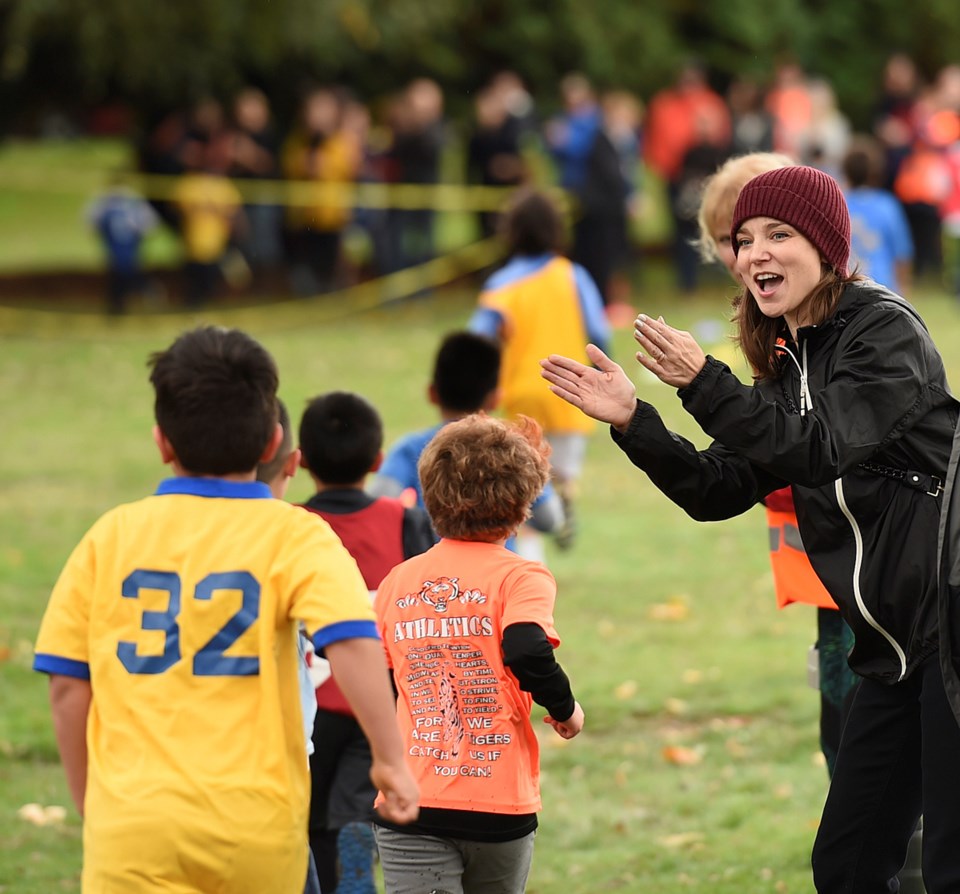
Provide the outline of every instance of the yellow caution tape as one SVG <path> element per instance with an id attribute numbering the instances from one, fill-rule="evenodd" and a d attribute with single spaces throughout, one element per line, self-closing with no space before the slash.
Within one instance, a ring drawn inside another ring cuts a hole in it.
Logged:
<path id="1" fill-rule="evenodd" d="M 132 314 L 116 317 L 102 313 L 41 310 L 26 308 L 0 307 L 0 337 L 31 337 L 52 339 L 85 340 L 156 337 L 162 334 L 175 334 L 202 323 L 209 323 L 256 332 L 285 331 L 327 324 L 379 308 L 420 291 L 448 283 L 461 276 L 478 271 L 495 263 L 502 255 L 502 247 L 497 239 L 489 238 L 461 248 L 422 264 L 330 293 L 306 298 L 289 299 L 253 307 L 214 307 L 193 311 Z"/>
<path id="2" fill-rule="evenodd" d="M 246 204 L 320 207 L 452 211 L 500 211 L 515 188 L 456 184 L 418 184 L 322 182 L 297 180 L 233 179 L 233 183 Z M 107 188 L 108 182 L 103 177 L 83 179 L 67 175 L 61 176 L 47 172 L 20 172 L 15 175 L 0 173 L 0 187 L 8 191 L 87 195 Z M 164 201 L 174 200 L 181 177 L 168 175 L 127 173 L 119 179 L 136 190 L 146 198 Z M 565 211 L 569 209 L 568 195 L 560 188 L 547 188 Z"/>

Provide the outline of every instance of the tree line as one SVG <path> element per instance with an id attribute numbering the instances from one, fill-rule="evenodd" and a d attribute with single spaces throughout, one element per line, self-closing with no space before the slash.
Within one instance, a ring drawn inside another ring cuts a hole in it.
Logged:
<path id="1" fill-rule="evenodd" d="M 257 83 L 274 94 L 295 97 L 307 83 L 335 82 L 350 85 L 362 99 L 372 99 L 421 74 L 442 83 L 454 113 L 493 72 L 507 67 L 520 73 L 536 96 L 555 97 L 558 78 L 572 70 L 582 70 L 599 85 L 622 86 L 645 98 L 671 81 L 678 68 L 693 55 L 705 63 L 720 88 L 736 73 L 765 78 L 785 56 L 833 82 L 841 106 L 858 126 L 867 124 L 884 60 L 893 51 L 906 52 L 927 74 L 960 59 L 960 22 L 954 0 L 922 0 L 906 8 L 901 0 L 730 0 L 723 4 L 689 0 L 611 0 L 586 4 L 576 0 L 170 0 L 160 3 L 125 0 L 0 0 L 0 131 L 28 130 L 38 112 L 55 109 L 69 114 L 119 100 L 147 114 L 204 94 L 229 94 L 245 83 Z"/>

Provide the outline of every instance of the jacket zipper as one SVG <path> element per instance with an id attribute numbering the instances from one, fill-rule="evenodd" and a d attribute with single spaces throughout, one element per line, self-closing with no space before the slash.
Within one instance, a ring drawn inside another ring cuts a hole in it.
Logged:
<path id="1" fill-rule="evenodd" d="M 860 613 L 870 626 L 883 636 L 893 649 L 900 663 L 900 674 L 898 680 L 902 680 L 906 673 L 906 656 L 904 651 L 891 634 L 880 625 L 865 605 L 860 588 L 860 574 L 863 556 L 863 547 L 862 534 L 855 517 L 845 501 L 842 477 L 835 480 L 835 491 L 839 506 L 853 532 L 855 541 L 855 559 L 852 583 L 855 600 Z M 783 350 L 789 355 L 798 369 L 800 377 L 800 415 L 805 416 L 808 409 L 813 410 L 812 396 L 809 389 L 808 380 L 807 341 L 804 339 L 802 346 L 802 363 L 798 361 L 793 352 L 784 346 Z"/>
<path id="2" fill-rule="evenodd" d="M 884 637 L 894 650 L 900 663 L 900 674 L 898 680 L 903 680 L 906 673 L 907 662 L 905 652 L 896 641 L 875 619 L 865 605 L 860 588 L 860 573 L 863 555 L 863 543 L 860 528 L 853 514 L 846 503 L 843 487 L 842 478 L 838 478 L 835 482 L 835 491 L 839 506 L 851 527 L 855 540 L 855 558 L 853 578 L 852 582 L 854 595 L 859 611 L 869 625 Z"/>
<path id="3" fill-rule="evenodd" d="M 793 362 L 797 368 L 800 377 L 799 398 L 799 413 L 802 417 L 806 415 L 807 409 L 812 409 L 812 402 L 810 399 L 807 378 L 807 363 L 806 342 L 804 341 L 802 352 L 802 365 L 790 348 L 785 345 L 778 346 L 777 350 L 783 351 Z"/>
<path id="4" fill-rule="evenodd" d="M 802 364 L 800 372 L 801 377 L 800 384 L 800 415 L 805 417 L 807 409 L 812 409 L 812 402 L 810 398 L 809 391 L 807 373 L 807 343 L 805 339 L 802 348 Z"/>

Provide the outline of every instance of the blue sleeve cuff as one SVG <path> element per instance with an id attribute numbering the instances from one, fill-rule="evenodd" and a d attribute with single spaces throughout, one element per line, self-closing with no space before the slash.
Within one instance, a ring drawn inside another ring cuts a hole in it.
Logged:
<path id="1" fill-rule="evenodd" d="M 605 352 L 609 351 L 610 333 L 610 328 L 600 292 L 590 275 L 581 265 L 574 264 L 575 280 L 582 314 L 588 338 Z"/>
<path id="2" fill-rule="evenodd" d="M 468 330 L 472 333 L 494 339 L 499 337 L 503 321 L 502 315 L 498 311 L 485 307 L 479 307 L 474 312 L 468 324 Z"/>
<path id="3" fill-rule="evenodd" d="M 380 639 L 375 622 L 371 620 L 352 620 L 335 623 L 322 628 L 313 635 L 312 640 L 315 647 L 318 651 L 335 642 L 348 639 L 359 638 L 365 638 Z"/>
<path id="4" fill-rule="evenodd" d="M 556 496 L 556 492 L 551 480 L 548 479 L 540 493 L 535 499 L 532 504 L 532 506 L 539 506 L 546 502 L 553 500 Z"/>
<path id="5" fill-rule="evenodd" d="M 89 663 L 38 652 L 34 658 L 33 669 L 39 672 L 73 677 L 89 681 L 91 677 Z"/>

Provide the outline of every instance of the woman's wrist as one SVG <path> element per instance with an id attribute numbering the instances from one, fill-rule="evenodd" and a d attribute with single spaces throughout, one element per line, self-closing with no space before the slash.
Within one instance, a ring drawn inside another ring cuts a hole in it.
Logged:
<path id="1" fill-rule="evenodd" d="M 635 413 L 636 407 L 636 402 L 634 399 L 628 410 L 625 406 L 623 416 L 615 420 L 611 420 L 610 424 L 615 429 L 622 434 L 626 433 Z"/>

